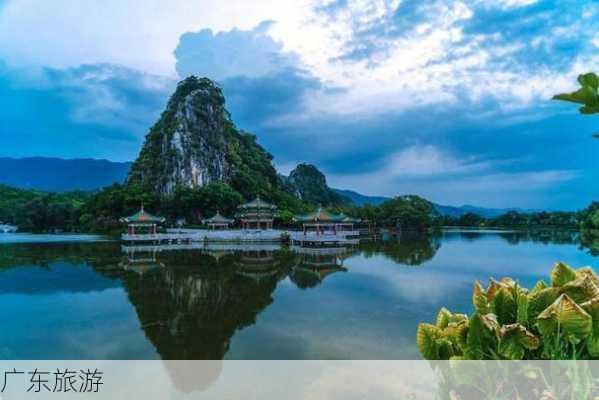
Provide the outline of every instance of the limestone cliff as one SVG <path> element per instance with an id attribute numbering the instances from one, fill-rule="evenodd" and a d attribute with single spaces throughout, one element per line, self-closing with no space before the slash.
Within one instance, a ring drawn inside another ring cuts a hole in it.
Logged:
<path id="1" fill-rule="evenodd" d="M 159 195 L 171 194 L 176 186 L 200 187 L 212 183 L 226 183 L 247 197 L 260 191 L 269 192 L 278 185 L 276 172 L 271 162 L 272 156 L 256 143 L 255 136 L 237 130 L 225 106 L 225 99 L 220 88 L 209 79 L 190 76 L 179 83 L 175 92 L 171 97 L 164 112 L 146 136 L 145 142 L 137 159 L 133 164 L 127 180 L 127 184 L 139 184 L 156 191 Z"/>

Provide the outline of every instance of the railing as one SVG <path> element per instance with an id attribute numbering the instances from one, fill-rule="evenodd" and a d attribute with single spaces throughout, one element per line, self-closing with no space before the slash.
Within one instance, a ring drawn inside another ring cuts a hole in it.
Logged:
<path id="1" fill-rule="evenodd" d="M 358 236 L 360 235 L 360 231 L 355 230 L 353 231 L 339 231 L 335 232 L 327 231 L 318 233 L 313 231 L 304 232 L 302 231 L 293 231 L 288 233 L 292 239 L 303 239 L 307 238 L 312 239 L 324 238 L 322 239 L 340 238 L 344 238 Z"/>
<path id="2" fill-rule="evenodd" d="M 339 231 L 335 232 L 329 231 L 319 233 L 312 231 L 305 232 L 301 231 L 265 230 L 195 230 L 187 229 L 183 230 L 171 229 L 167 233 L 129 234 L 128 233 L 120 235 L 123 241 L 149 241 L 157 242 L 168 241 L 202 241 L 206 240 L 211 241 L 280 241 L 284 235 L 288 235 L 292 239 L 298 241 L 321 241 L 323 242 L 347 240 L 358 237 L 361 233 L 357 230 L 349 231 Z"/>
<path id="3" fill-rule="evenodd" d="M 175 240 L 187 240 L 194 239 L 194 235 L 187 233 L 159 233 L 155 234 L 122 234 L 121 239 L 125 241 L 152 241 Z"/>

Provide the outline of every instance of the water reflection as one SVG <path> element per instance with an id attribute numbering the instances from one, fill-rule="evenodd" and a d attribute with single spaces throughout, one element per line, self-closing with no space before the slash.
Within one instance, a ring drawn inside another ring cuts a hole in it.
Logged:
<path id="1" fill-rule="evenodd" d="M 433 259 L 442 244 L 439 236 L 426 236 L 410 234 L 404 234 L 400 236 L 394 236 L 386 238 L 386 240 L 366 242 L 361 244 L 360 249 L 367 257 L 382 254 L 391 260 L 400 264 L 416 266 Z"/>
<path id="2" fill-rule="evenodd" d="M 559 259 L 578 265 L 589 262 L 578 248 L 578 235 L 571 233 L 492 232 L 488 231 L 447 231 L 435 236 L 423 237 L 389 237 L 383 241 L 364 242 L 348 248 L 310 249 L 272 245 L 236 245 L 224 244 L 121 247 L 118 243 L 93 243 L 12 244 L 0 246 L 0 298 L 10 311 L 6 318 L 12 322 L 0 334 L 0 358 L 161 358 L 165 360 L 243 358 L 418 358 L 413 339 L 418 322 L 432 319 L 441 306 L 468 312 L 472 281 L 507 274 L 520 278 L 524 285 L 534 281 Z M 42 336 L 36 335 L 29 321 L 35 311 L 36 325 L 48 332 Z M 82 337 L 89 345 L 78 344 Z"/>
<path id="3" fill-rule="evenodd" d="M 546 229 L 524 230 L 513 230 L 469 229 L 448 229 L 441 234 L 442 238 L 448 240 L 458 240 L 471 241 L 482 240 L 490 238 L 500 237 L 508 243 L 516 245 L 522 242 L 527 242 L 547 244 L 578 244 L 581 240 L 581 233 L 577 230 L 556 230 Z"/>

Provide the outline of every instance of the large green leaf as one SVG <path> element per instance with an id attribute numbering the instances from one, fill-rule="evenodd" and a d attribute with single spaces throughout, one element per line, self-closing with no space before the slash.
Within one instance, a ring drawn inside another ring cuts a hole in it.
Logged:
<path id="1" fill-rule="evenodd" d="M 578 303 L 582 303 L 599 296 L 599 289 L 590 276 L 583 276 L 576 279 L 565 284 L 562 288 L 562 292 L 566 294 L 576 302 Z"/>
<path id="2" fill-rule="evenodd" d="M 497 348 L 497 331 L 499 326 L 497 322 L 496 317 L 492 314 L 487 314 L 483 315 L 476 313 L 470 318 L 469 323 L 465 355 L 467 359 L 493 359 Z"/>
<path id="3" fill-rule="evenodd" d="M 490 307 L 488 302 L 487 295 L 479 281 L 476 281 L 474 285 L 472 300 L 476 312 L 483 314 L 490 312 Z"/>
<path id="4" fill-rule="evenodd" d="M 531 295 L 536 293 L 548 287 L 544 280 L 539 280 L 531 290 L 529 294 Z"/>
<path id="5" fill-rule="evenodd" d="M 577 274 L 577 278 L 588 277 L 594 282 L 597 287 L 599 287 L 599 279 L 592 268 L 590 266 L 586 266 L 586 267 L 579 268 L 576 272 Z"/>
<path id="6" fill-rule="evenodd" d="M 519 292 L 521 293 L 517 293 L 517 297 L 516 301 L 517 305 L 517 316 L 516 321 L 520 324 L 527 326 L 529 319 L 528 315 L 529 301 L 529 297 L 527 293 Z"/>
<path id="7" fill-rule="evenodd" d="M 499 345 L 498 349 L 500 354 L 504 357 L 511 360 L 521 360 L 524 356 L 526 350 L 533 350 L 538 348 L 540 344 L 540 340 L 523 326 L 519 324 L 510 324 L 501 327 L 499 333 Z"/>
<path id="8" fill-rule="evenodd" d="M 594 358 L 599 358 L 599 296 L 581 304 L 581 307 L 591 316 L 592 320 L 592 333 L 587 339 L 587 348 L 590 355 Z"/>
<path id="9" fill-rule="evenodd" d="M 439 353 L 439 349 L 437 344 L 437 340 L 441 339 L 443 335 L 441 330 L 435 326 L 430 324 L 425 323 L 421 323 L 418 327 L 417 334 L 417 345 L 421 353 L 425 359 L 430 360 L 436 360 L 440 359 Z"/>
<path id="10" fill-rule="evenodd" d="M 553 287 L 560 287 L 569 282 L 576 279 L 577 277 L 576 271 L 567 265 L 561 262 L 557 262 L 551 272 L 551 282 Z"/>
<path id="11" fill-rule="evenodd" d="M 562 333 L 570 343 L 578 343 L 592 332 L 592 319 L 590 315 L 570 298 L 566 294 L 562 294 L 558 299 L 540 314 L 537 318 L 537 326 L 541 334 L 545 337 L 549 338 Z"/>
<path id="12" fill-rule="evenodd" d="M 560 295 L 560 291 L 558 288 L 550 287 L 548 288 L 542 289 L 533 294 L 532 292 L 527 296 L 529 297 L 528 304 L 528 316 L 529 326 L 535 323 L 537 316 L 553 303 Z"/>
<path id="13" fill-rule="evenodd" d="M 452 315 L 450 311 L 444 307 L 438 312 L 436 320 L 436 327 L 440 329 L 445 329 L 448 325 L 450 321 Z"/>
<path id="14" fill-rule="evenodd" d="M 497 316 L 497 320 L 500 325 L 509 324 L 516 322 L 517 314 L 517 304 L 513 294 L 508 288 L 502 287 L 496 293 L 493 299 L 492 304 L 492 309 L 493 313 Z"/>

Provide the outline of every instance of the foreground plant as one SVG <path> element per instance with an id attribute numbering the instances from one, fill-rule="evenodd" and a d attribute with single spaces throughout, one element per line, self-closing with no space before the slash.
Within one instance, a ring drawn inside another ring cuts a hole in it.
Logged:
<path id="1" fill-rule="evenodd" d="M 464 314 L 453 313 L 443 307 L 439 312 L 435 324 L 421 323 L 417 332 L 417 345 L 424 358 L 431 360 L 464 359 L 478 360 L 485 359 L 511 360 L 532 359 L 599 359 L 599 278 L 589 266 L 575 270 L 562 263 L 557 263 L 552 270 L 550 287 L 541 279 L 530 291 L 508 277 L 498 281 L 491 279 L 486 290 L 479 282 L 475 283 L 472 298 L 475 311 L 470 317 Z"/>

